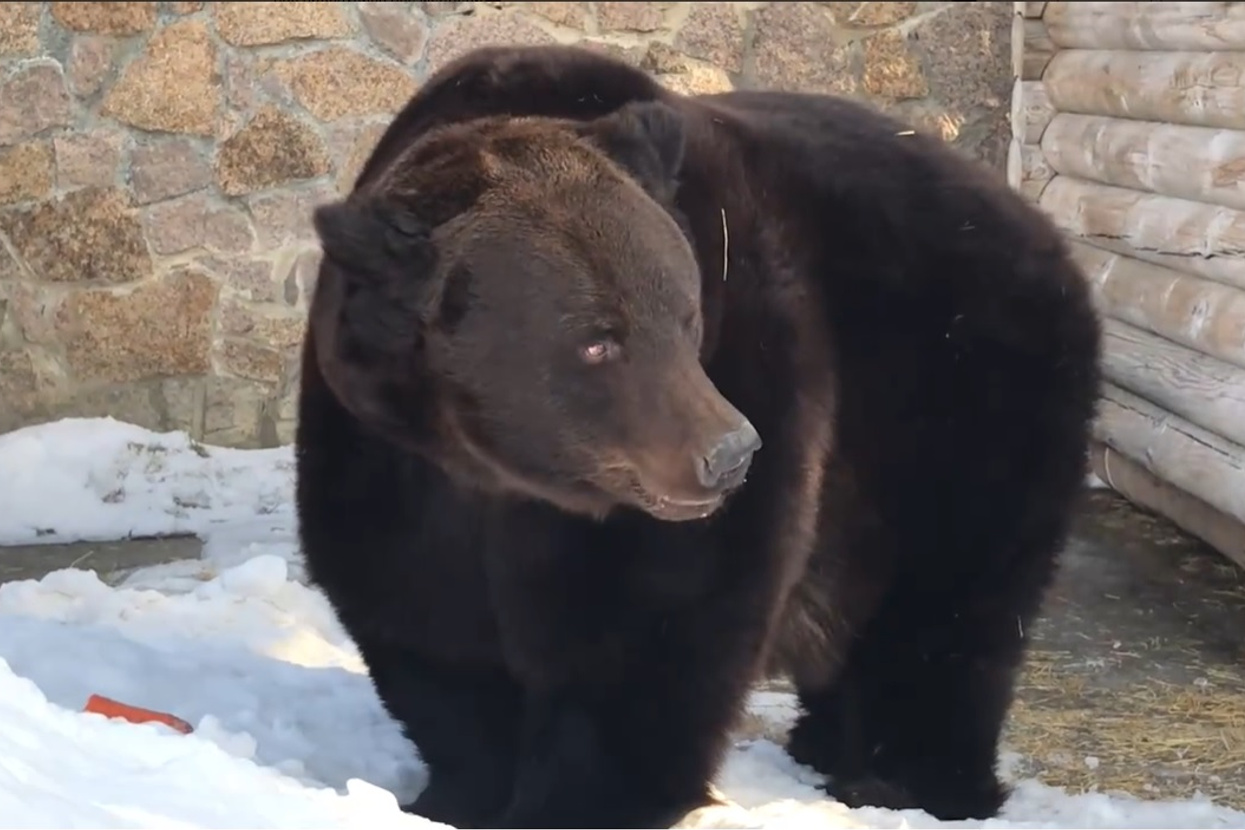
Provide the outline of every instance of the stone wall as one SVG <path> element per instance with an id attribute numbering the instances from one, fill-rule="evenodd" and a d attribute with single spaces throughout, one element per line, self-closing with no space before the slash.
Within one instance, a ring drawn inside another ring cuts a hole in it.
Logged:
<path id="1" fill-rule="evenodd" d="M 7 2 L 0 5 L 0 430 L 67 415 L 109 415 L 156 429 L 185 429 L 209 443 L 244 446 L 288 441 L 292 433 L 295 354 L 318 252 L 309 227 L 310 206 L 344 192 L 387 121 L 428 73 L 467 48 L 494 42 L 589 44 L 652 70 L 673 88 L 691 92 L 766 86 L 836 92 L 866 98 L 999 167 L 1006 153 L 1010 3 L 808 2 L 740 3 L 523 3 Z"/>

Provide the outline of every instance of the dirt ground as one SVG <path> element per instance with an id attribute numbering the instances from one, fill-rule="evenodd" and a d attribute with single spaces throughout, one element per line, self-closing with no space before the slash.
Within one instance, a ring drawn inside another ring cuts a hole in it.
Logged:
<path id="1" fill-rule="evenodd" d="M 1225 805 L 1245 810 L 1245 572 L 1168 522 L 1131 505 L 1109 490 L 1088 492 L 1059 577 L 1033 635 L 1034 644 L 1005 739 L 1008 749 L 1021 757 L 1013 773 L 1072 790 L 1125 791 L 1141 797 L 1187 797 L 1199 792 Z M 0 549 L 0 582 L 40 577 L 48 571 L 69 566 L 90 568 L 113 584 L 134 568 L 199 555 L 197 539 L 178 538 Z"/>
<path id="2" fill-rule="evenodd" d="M 1012 718 L 1006 742 L 1024 758 L 1018 771 L 1070 790 L 1126 791 L 1141 797 L 1186 797 L 1200 792 L 1225 805 L 1245 810 L 1245 571 L 1163 519 L 1134 507 L 1113 492 L 1100 490 L 1089 493 L 1057 582 L 1034 634 L 1034 648 Z"/>
<path id="3" fill-rule="evenodd" d="M 1164 519 L 1137 508 L 1109 490 L 1087 491 L 1057 581 L 1031 634 L 1033 645 L 1004 738 L 1010 777 L 1032 777 L 1072 792 L 1124 792 L 1142 798 L 1188 798 L 1200 793 L 1223 805 L 1245 810 L 1245 571 Z M 743 725 L 743 738 L 762 736 L 781 742 L 792 713 L 780 702 L 772 711 L 759 711 Z M 790 686 L 780 681 L 766 684 L 762 691 L 788 692 Z"/>

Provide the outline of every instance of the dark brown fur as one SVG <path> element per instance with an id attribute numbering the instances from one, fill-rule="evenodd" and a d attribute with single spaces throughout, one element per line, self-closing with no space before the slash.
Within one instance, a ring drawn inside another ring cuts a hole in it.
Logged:
<path id="1" fill-rule="evenodd" d="M 639 71 L 582 49 L 481 49 L 438 72 L 392 122 L 346 203 L 320 209 L 316 219 L 326 251 L 304 353 L 298 444 L 298 503 L 307 565 L 361 650 L 384 702 L 429 763 L 432 781 L 411 809 L 458 826 L 561 827 L 664 825 L 703 802 L 751 683 L 767 671 L 794 677 L 805 712 L 790 738 L 792 756 L 828 775 L 828 791 L 851 804 L 923 808 L 944 819 L 993 816 L 1006 795 L 993 772 L 997 742 L 1029 626 L 1051 575 L 1081 480 L 1097 385 L 1098 327 L 1083 280 L 1052 225 L 993 176 L 942 145 L 857 104 L 823 96 L 752 92 L 686 98 L 664 91 Z M 764 441 L 741 488 L 734 478 L 701 509 L 679 503 L 705 494 L 691 461 L 745 416 Z M 575 359 L 585 331 L 611 331 L 622 356 L 599 367 Z"/>

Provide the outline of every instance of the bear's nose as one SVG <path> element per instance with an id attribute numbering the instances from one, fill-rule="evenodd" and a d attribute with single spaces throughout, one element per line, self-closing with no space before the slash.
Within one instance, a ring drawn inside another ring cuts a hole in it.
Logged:
<path id="1" fill-rule="evenodd" d="M 760 437 L 753 425 L 745 419 L 739 427 L 721 436 L 714 444 L 709 452 L 700 459 L 701 463 L 697 465 L 698 480 L 704 488 L 716 490 L 737 486 L 742 480 L 747 471 L 754 453 L 759 450 L 762 444 Z"/>

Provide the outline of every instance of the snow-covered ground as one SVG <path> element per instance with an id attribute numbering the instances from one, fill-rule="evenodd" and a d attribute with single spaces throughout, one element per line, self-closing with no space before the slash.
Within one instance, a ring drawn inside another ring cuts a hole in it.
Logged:
<path id="1" fill-rule="evenodd" d="M 187 531 L 205 538 L 203 559 L 145 568 L 112 587 L 88 571 L 70 569 L 0 588 L 0 827 L 300 827 L 424 827 L 430 822 L 401 813 L 396 805 L 418 793 L 423 775 L 418 759 L 380 707 L 355 651 L 322 598 L 301 582 L 292 506 L 291 450 L 242 451 L 202 447 L 180 433 L 158 434 L 108 419 L 64 420 L 0 436 L 0 544 L 112 539 Z M 815 790 L 816 776 L 794 765 L 776 743 L 756 737 L 739 741 L 718 784 L 740 807 L 699 818 L 700 826 L 805 827 L 933 827 L 941 825 L 923 813 L 844 809 Z M 1022 827 L 1245 827 L 1245 815 L 1202 801 L 1150 802 L 1100 794 L 1073 796 L 1024 780 L 999 820 L 957 826 Z M 135 725 L 80 711 L 91 693 L 176 714 L 197 728 L 188 737 L 156 725 Z M 757 694 L 752 709 L 772 730 L 791 718 L 793 701 L 782 694 Z"/>

